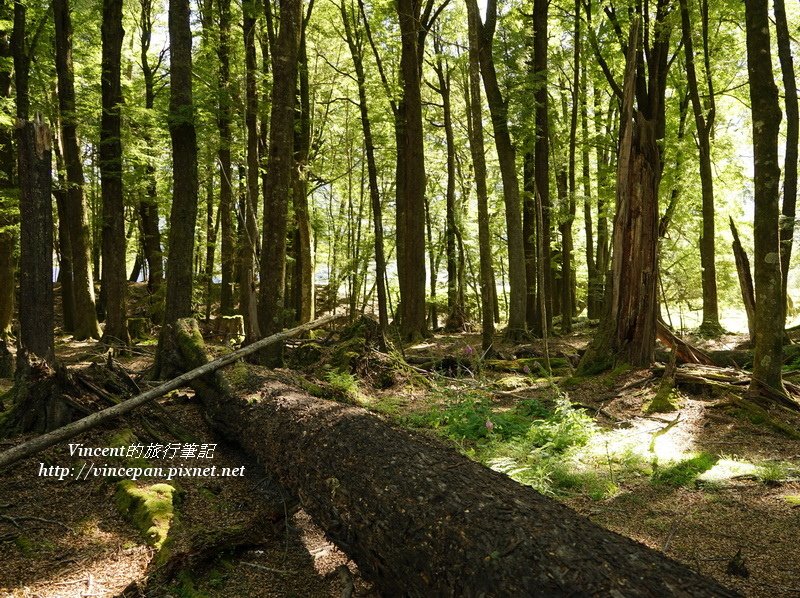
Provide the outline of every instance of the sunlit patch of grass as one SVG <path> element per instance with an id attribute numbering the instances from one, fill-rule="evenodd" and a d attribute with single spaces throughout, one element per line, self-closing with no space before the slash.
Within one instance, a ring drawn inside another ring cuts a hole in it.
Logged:
<path id="1" fill-rule="evenodd" d="M 659 485 L 676 487 L 687 486 L 694 482 L 699 476 L 714 467 L 718 460 L 717 456 L 703 452 L 693 457 L 682 460 L 666 467 L 661 467 L 655 470 L 651 480 L 654 485 Z"/>

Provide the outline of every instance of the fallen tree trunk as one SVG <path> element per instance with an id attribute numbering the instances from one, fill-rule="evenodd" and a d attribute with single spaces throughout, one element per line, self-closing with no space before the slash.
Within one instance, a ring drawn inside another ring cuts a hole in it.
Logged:
<path id="1" fill-rule="evenodd" d="M 58 443 L 78 435 L 107 421 L 131 411 L 175 389 L 188 386 L 193 381 L 213 373 L 223 367 L 231 364 L 270 345 L 319 327 L 343 317 L 343 315 L 330 315 L 260 340 L 213 361 L 208 362 L 204 352 L 193 359 L 197 367 L 184 368 L 185 372 L 169 381 L 128 400 L 88 416 L 26 442 L 0 454 L 0 468 L 30 456 Z M 202 346 L 202 339 L 195 324 L 194 328 Z M 175 327 L 181 327 L 180 321 Z"/>
<path id="2" fill-rule="evenodd" d="M 315 399 L 276 382 L 265 383 L 258 402 L 231 397 L 208 400 L 207 409 L 228 433 L 233 433 L 245 451 L 258 458 L 288 488 L 297 494 L 308 513 L 386 595 L 430 596 L 435 595 L 483 596 L 506 595 L 732 596 L 736 594 L 647 547 L 602 528 L 564 506 L 470 460 L 430 438 L 394 428 L 360 408 Z"/>
<path id="3" fill-rule="evenodd" d="M 234 397 L 221 371 L 192 383 L 212 422 L 229 438 L 237 441 L 247 453 L 256 458 L 299 498 L 304 508 L 331 539 L 354 560 L 365 577 L 375 582 L 384 595 L 425 596 L 554 596 L 577 595 L 639 596 L 737 596 L 734 592 L 643 545 L 598 526 L 564 506 L 470 460 L 436 440 L 392 426 L 363 409 L 311 397 L 267 377 L 257 391 Z M 201 352 L 187 349 L 183 356 L 192 360 Z M 252 369 L 249 386 L 259 370 Z"/>

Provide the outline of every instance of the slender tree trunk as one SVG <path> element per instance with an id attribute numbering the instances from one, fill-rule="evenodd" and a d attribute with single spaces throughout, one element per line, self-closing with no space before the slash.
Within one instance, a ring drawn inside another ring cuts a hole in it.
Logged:
<path id="1" fill-rule="evenodd" d="M 273 81 L 282 83 L 273 85 L 272 92 L 269 151 L 265 197 L 263 238 L 260 265 L 260 285 L 258 307 L 259 328 L 262 334 L 270 335 L 283 329 L 285 298 L 285 268 L 288 207 L 294 163 L 294 135 L 295 83 L 297 79 L 299 43 L 302 13 L 302 0 L 280 0 L 280 26 L 273 54 Z M 282 363 L 282 345 L 278 345 L 265 351 L 264 357 L 267 363 Z"/>
<path id="2" fill-rule="evenodd" d="M 487 353 L 493 345 L 496 295 L 493 270 L 486 176 L 486 171 L 480 83 L 480 40 L 479 31 L 481 26 L 477 3 L 468 0 L 469 65 L 468 90 L 466 99 L 469 140 L 477 199 L 480 276 L 482 326 L 482 350 Z"/>
<path id="3" fill-rule="evenodd" d="M 21 351 L 17 354 L 17 367 L 21 369 L 25 367 L 28 355 L 35 356 L 50 364 L 54 364 L 54 334 L 52 266 L 53 228 L 52 215 L 50 130 L 43 122 L 18 121 L 17 129 L 18 167 L 21 194 L 20 205 L 20 294 L 24 299 L 19 306 L 20 340 Z"/>
<path id="4" fill-rule="evenodd" d="M 768 5 L 767 0 L 752 0 L 745 3 L 745 16 L 748 66 L 753 128 L 754 178 L 755 205 L 754 218 L 754 246 L 755 326 L 754 363 L 750 392 L 754 396 L 766 397 L 785 393 L 782 382 L 783 304 L 779 235 L 779 209 L 778 205 L 780 172 L 778 160 L 778 137 L 781 115 L 778 98 L 778 90 L 772 75 Z"/>
<path id="5" fill-rule="evenodd" d="M 214 207 L 214 193 L 215 187 L 213 162 L 214 158 L 213 154 L 209 154 L 210 159 L 208 164 L 206 189 L 206 255 L 205 268 L 206 296 L 205 317 L 206 321 L 210 321 L 213 298 L 213 280 L 217 239 L 217 233 L 219 229 L 220 211 L 217 209 L 215 218 Z"/>
<path id="6" fill-rule="evenodd" d="M 783 200 L 780 233 L 780 247 L 784 312 L 784 322 L 786 318 L 785 310 L 788 300 L 788 276 L 795 226 L 795 217 L 797 197 L 798 159 L 798 140 L 800 136 L 800 117 L 798 112 L 797 84 L 790 43 L 791 37 L 788 28 L 784 0 L 774 0 L 774 8 L 778 54 L 781 66 L 784 91 L 786 119 L 786 140 L 784 166 Z"/>
<path id="7" fill-rule="evenodd" d="M 599 317 L 594 299 L 597 291 L 598 273 L 595 257 L 592 212 L 592 200 L 590 160 L 590 143 L 588 121 L 588 97 L 589 89 L 588 85 L 586 52 L 581 48 L 581 92 L 579 97 L 581 122 L 581 152 L 583 197 L 584 227 L 586 242 L 585 254 L 586 260 L 588 285 L 586 303 L 587 315 L 588 319 L 595 319 Z"/>
<path id="8" fill-rule="evenodd" d="M 688 0 L 680 0 L 680 7 L 682 27 L 682 36 L 686 62 L 687 84 L 695 118 L 699 156 L 702 199 L 702 234 L 700 240 L 701 266 L 701 274 L 703 293 L 703 319 L 700 328 L 706 334 L 717 335 L 723 331 L 719 323 L 716 272 L 715 232 L 715 217 L 710 138 L 715 116 L 713 111 L 705 115 L 701 102 L 695 66 L 695 56 L 688 5 Z M 713 87 L 709 86 L 713 96 Z"/>
<path id="9" fill-rule="evenodd" d="M 152 294 L 158 290 L 163 282 L 163 257 L 161 243 L 161 234 L 159 228 L 159 214 L 158 210 L 156 172 L 152 159 L 148 157 L 144 169 L 146 185 L 144 198 L 139 202 L 138 209 L 142 227 L 142 242 L 143 250 L 148 267 L 148 291 Z M 152 31 L 152 0 L 140 0 L 141 4 L 140 22 L 141 32 L 141 50 L 140 57 L 145 87 L 145 110 L 154 110 L 155 92 L 155 69 L 151 67 L 149 60 L 149 53 Z M 149 145 L 150 141 L 150 131 L 144 130 L 144 142 Z"/>
<path id="10" fill-rule="evenodd" d="M 11 336 L 11 321 L 14 315 L 14 290 L 16 286 L 14 279 L 15 264 L 14 249 L 17 244 L 17 235 L 14 225 L 17 220 L 14 216 L 18 209 L 17 201 L 13 201 L 16 195 L 16 182 L 14 178 L 14 166 L 13 127 L 5 125 L 0 127 L 0 377 L 11 377 L 14 370 L 14 363 L 10 351 L 13 340 Z M 7 25 L 0 29 L 0 85 L 0 98 L 11 100 L 12 51 L 11 46 L 12 29 Z M 7 24 L 12 22 L 12 12 L 9 3 L 5 0 L 0 3 L 0 16 Z"/>
<path id="11" fill-rule="evenodd" d="M 16 246 L 15 216 L 18 207 L 13 199 L 16 187 L 14 178 L 15 160 L 13 144 L 13 130 L 12 126 L 2 125 L 0 129 L 0 377 L 11 377 L 13 370 L 13 361 L 10 350 L 13 343 L 11 335 L 11 325 L 14 309 L 15 269 L 14 250 Z M 0 98 L 11 100 L 12 63 L 11 30 L 7 25 L 0 29 Z M 3 0 L 0 4 L 0 18 L 7 23 L 12 22 L 12 14 L 7 1 Z"/>
<path id="12" fill-rule="evenodd" d="M 99 144 L 103 223 L 102 228 L 102 285 L 105 290 L 106 319 L 103 340 L 108 343 L 131 344 L 127 325 L 126 302 L 127 282 L 125 222 L 123 196 L 122 169 L 121 121 L 120 107 L 122 102 L 121 81 L 121 54 L 124 31 L 122 22 L 123 0 L 103 0 L 102 40 L 102 67 L 101 84 L 102 106 L 100 140 Z"/>
<path id="13" fill-rule="evenodd" d="M 551 215 L 549 160 L 549 128 L 547 76 L 548 62 L 548 0 L 533 0 L 533 80 L 535 87 L 534 97 L 535 105 L 535 126 L 536 134 L 534 156 L 534 170 L 535 198 L 541 208 L 542 218 L 540 230 L 543 237 L 540 244 L 544 251 L 536 257 L 544 273 L 544 286 L 537 287 L 537 296 L 545 298 L 537 300 L 537 308 L 544 304 L 545 314 L 538 308 L 534 329 L 536 333 L 541 335 L 552 329 L 553 299 L 550 239 Z"/>
<path id="14" fill-rule="evenodd" d="M 220 311 L 222 315 L 231 315 L 233 311 L 233 296 L 235 252 L 234 224 L 232 216 L 233 210 L 233 187 L 231 161 L 231 116 L 230 77 L 230 0 L 219 0 L 219 32 L 218 55 L 219 63 L 218 86 L 218 105 L 217 124 L 220 140 L 218 155 L 220 175 L 220 194 L 219 205 L 221 236 L 221 278 Z"/>
<path id="15" fill-rule="evenodd" d="M 192 94 L 192 37 L 190 25 L 190 6 L 188 0 L 169 0 L 170 65 L 170 98 L 169 127 L 172 144 L 173 170 L 173 198 L 170 216 L 169 249 L 166 273 L 166 297 L 164 323 L 169 324 L 192 313 L 193 259 L 198 203 L 197 147 Z"/>
<path id="16" fill-rule="evenodd" d="M 570 129 L 568 153 L 568 186 L 567 207 L 565 220 L 561 223 L 562 243 L 562 332 L 566 334 L 572 331 L 572 320 L 575 309 L 575 277 L 572 264 L 573 256 L 573 224 L 576 212 L 576 153 L 579 105 L 580 104 L 581 60 L 580 0 L 576 0 L 573 42 L 573 62 L 572 101 L 570 117 Z"/>
<path id="17" fill-rule="evenodd" d="M 78 340 L 90 338 L 100 339 L 100 331 L 95 310 L 94 280 L 91 265 L 91 251 L 89 229 L 85 207 L 83 191 L 84 180 L 82 161 L 77 135 L 77 119 L 73 75 L 72 52 L 72 27 L 68 0 L 54 0 L 53 5 L 55 23 L 56 67 L 61 125 L 61 134 L 67 177 L 67 207 L 73 256 L 73 287 L 75 302 L 75 330 L 73 336 Z"/>
<path id="18" fill-rule="evenodd" d="M 311 113 L 309 79 L 305 32 L 313 4 L 311 0 L 302 24 L 299 52 L 298 69 L 299 87 L 298 108 L 295 112 L 298 122 L 296 129 L 295 163 L 292 197 L 294 209 L 295 222 L 297 229 L 297 238 L 294 286 L 296 290 L 295 309 L 297 322 L 301 324 L 312 320 L 314 316 L 313 256 L 308 195 L 308 166 L 311 138 Z"/>
<path id="19" fill-rule="evenodd" d="M 382 207 L 378 182 L 377 167 L 371 122 L 369 116 L 366 91 L 366 79 L 363 63 L 363 40 L 355 37 L 361 28 L 357 26 L 360 20 L 356 17 L 350 18 L 344 2 L 341 2 L 340 9 L 345 30 L 345 35 L 354 65 L 357 80 L 359 97 L 359 106 L 364 143 L 364 147 L 367 163 L 367 170 L 370 199 L 373 214 L 376 287 L 381 335 L 380 343 L 384 349 L 388 327 L 388 311 L 386 289 L 386 260 L 384 252 L 384 237 L 382 219 Z"/>
<path id="20" fill-rule="evenodd" d="M 245 344 L 249 344 L 257 340 L 260 336 L 256 302 L 255 265 L 255 241 L 257 234 L 256 211 L 259 195 L 259 167 L 257 118 L 258 112 L 258 99 L 256 85 L 256 49 L 255 45 L 256 23 L 256 0 L 245 0 L 242 5 L 245 58 L 245 119 L 247 142 L 247 167 L 246 190 L 243 214 L 244 224 L 240 236 L 239 257 L 240 266 L 239 277 L 239 308 L 244 320 Z"/>
<path id="21" fill-rule="evenodd" d="M 498 82 L 492 52 L 492 45 L 496 24 L 497 0 L 489 0 L 486 11 L 486 23 L 477 22 L 481 72 L 491 115 L 503 186 L 508 241 L 510 297 L 509 302 L 509 320 L 507 334 L 512 339 L 520 338 L 526 332 L 526 270 L 522 223 L 519 183 L 516 168 L 516 151 L 512 142 L 508 126 L 507 105 L 502 95 Z M 475 0 L 468 0 L 468 5 L 475 4 Z M 471 8 L 477 14 L 477 5 Z"/>

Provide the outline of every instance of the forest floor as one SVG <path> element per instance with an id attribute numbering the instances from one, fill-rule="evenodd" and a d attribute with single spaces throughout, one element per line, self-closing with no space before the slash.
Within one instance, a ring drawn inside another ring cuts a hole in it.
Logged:
<path id="1" fill-rule="evenodd" d="M 773 419 L 744 409 L 729 389 L 680 385 L 670 396 L 676 411 L 650 414 L 647 408 L 659 388 L 660 371 L 620 369 L 580 379 L 573 374 L 576 358 L 593 334 L 593 328 L 584 322 L 572 335 L 553 338 L 548 347 L 553 374 L 545 375 L 541 340 L 513 346 L 499 339 L 493 359 L 482 358 L 477 334 L 437 334 L 420 344 L 404 347 L 405 361 L 328 335 L 289 344 L 286 369 L 272 374 L 319 395 L 362 405 L 395 424 L 435 436 L 477 460 L 559 500 L 603 526 L 637 540 L 749 596 L 800 596 L 800 441 L 785 430 L 800 430 L 800 416 L 782 412 Z M 176 391 L 159 401 L 160 405 L 68 441 L 94 447 L 180 443 L 214 446 L 213 466 L 245 469 L 246 476 L 139 479 L 134 486 L 110 474 L 84 479 L 46 475 L 52 466 L 80 468 L 85 461 L 70 456 L 66 442 L 17 464 L 0 478 L 0 597 L 132 596 L 137 582 L 176 562 L 191 565 L 145 595 L 187 597 L 340 596 L 352 579 L 357 596 L 376 595 L 347 556 L 326 540 L 325 535 L 265 471 L 236 448 L 213 436 L 191 391 Z M 106 361 L 106 348 L 97 343 L 79 343 L 61 335 L 56 346 L 59 357 L 73 371 Z M 149 366 L 154 349 L 151 339 L 116 359 L 135 380 Z M 732 348 L 743 339 L 731 334 L 714 341 L 693 340 L 709 349 Z M 112 457 L 87 460 L 113 466 L 143 463 Z M 166 457 L 145 460 L 144 466 L 169 468 L 176 462 Z M 31 436 L 0 438 L 0 452 Z M 12 380 L 0 380 L 0 393 L 11 387 Z M 791 363 L 786 370 L 787 379 L 795 377 Z M 212 465 L 197 458 L 188 465 Z M 219 340 L 213 351 L 226 351 Z"/>

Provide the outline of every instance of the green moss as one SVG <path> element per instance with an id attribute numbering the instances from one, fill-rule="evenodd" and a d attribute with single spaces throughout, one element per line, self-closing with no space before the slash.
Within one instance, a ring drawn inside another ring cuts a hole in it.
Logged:
<path id="1" fill-rule="evenodd" d="M 34 551 L 34 545 L 32 541 L 28 538 L 24 536 L 18 536 L 14 538 L 14 543 L 23 555 L 27 556 L 31 555 Z"/>
<path id="2" fill-rule="evenodd" d="M 678 391 L 672 384 L 666 383 L 662 383 L 659 387 L 657 393 L 646 407 L 645 412 L 649 414 L 656 413 L 667 413 L 677 411 L 680 407 L 680 395 Z"/>
<path id="3" fill-rule="evenodd" d="M 203 338 L 196 321 L 192 318 L 184 318 L 178 321 L 178 332 L 176 335 L 176 341 L 180 351 L 187 363 L 194 367 L 204 364 L 208 361 Z"/>
<path id="4" fill-rule="evenodd" d="M 788 504 L 794 507 L 795 506 L 800 506 L 800 495 L 787 495 L 782 497 Z"/>
<path id="5" fill-rule="evenodd" d="M 173 501 L 176 490 L 174 486 L 162 483 L 141 487 L 131 480 L 123 480 L 118 483 L 115 498 L 118 509 L 125 516 L 143 533 L 149 543 L 157 549 L 161 548 L 167 537 L 174 514 L 174 506 Z"/>

